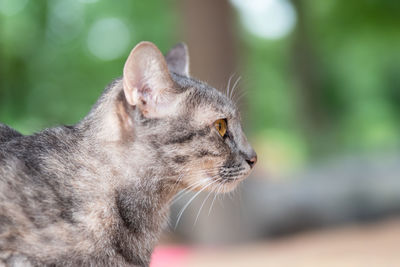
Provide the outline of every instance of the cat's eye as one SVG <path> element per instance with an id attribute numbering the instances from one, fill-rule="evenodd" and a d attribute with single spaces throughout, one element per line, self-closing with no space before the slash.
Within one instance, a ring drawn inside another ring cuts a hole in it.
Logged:
<path id="1" fill-rule="evenodd" d="M 216 121 L 215 122 L 214 124 L 217 130 L 222 137 L 224 137 L 226 135 L 227 127 L 227 123 L 226 119 L 220 119 Z"/>

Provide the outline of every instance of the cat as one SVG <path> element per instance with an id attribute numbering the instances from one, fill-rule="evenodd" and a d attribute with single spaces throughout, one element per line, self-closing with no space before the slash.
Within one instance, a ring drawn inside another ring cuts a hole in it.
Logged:
<path id="1" fill-rule="evenodd" d="M 158 48 L 150 42 L 141 42 L 131 52 L 124 66 L 122 78 L 118 78 L 108 86 L 85 118 L 73 126 L 63 126 L 47 129 L 29 136 L 25 136 L 0 123 L 0 266 L 148 266 L 152 251 L 166 222 L 170 203 L 178 191 L 188 187 L 193 191 L 206 190 L 226 192 L 231 190 L 251 172 L 257 160 L 256 154 L 246 139 L 241 127 L 239 113 L 231 99 L 205 83 L 190 77 L 187 46 L 182 43 L 177 45 L 164 57 Z"/>

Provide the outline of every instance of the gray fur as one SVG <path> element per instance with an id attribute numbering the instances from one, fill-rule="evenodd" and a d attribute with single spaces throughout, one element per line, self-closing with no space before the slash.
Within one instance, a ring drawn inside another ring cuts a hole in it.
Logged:
<path id="1" fill-rule="evenodd" d="M 166 59 L 168 63 L 169 70 L 172 72 L 185 76 L 189 77 L 189 59 L 188 50 L 186 44 L 182 43 L 178 43 L 180 44 L 175 45 L 168 53 L 166 56 Z"/>
<path id="2" fill-rule="evenodd" d="M 166 222 L 170 201 L 179 190 L 194 184 L 201 179 L 214 182 L 207 190 L 229 191 L 248 175 L 251 168 L 245 161 L 255 156 L 241 129 L 238 112 L 230 99 L 206 84 L 186 76 L 174 73 L 170 68 L 176 96 L 180 101 L 179 107 L 163 118 L 146 118 L 137 107 L 129 105 L 124 96 L 122 79 L 115 80 L 103 93 L 88 115 L 74 126 L 62 126 L 45 130 L 29 136 L 25 136 L 0 123 L 0 266 L 95 266 L 148 266 L 153 248 Z M 221 115 L 228 120 L 228 137 L 222 138 L 209 122 L 217 120 Z M 206 185 L 200 184 L 191 189 L 198 190 Z"/>

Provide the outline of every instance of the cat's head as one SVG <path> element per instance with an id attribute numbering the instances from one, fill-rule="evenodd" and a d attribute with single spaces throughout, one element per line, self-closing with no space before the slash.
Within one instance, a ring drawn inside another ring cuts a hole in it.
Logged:
<path id="1" fill-rule="evenodd" d="M 125 64 L 123 76 L 124 97 L 128 106 L 133 108 L 135 115 L 127 117 L 130 121 L 125 123 L 126 127 L 132 126 L 134 142 L 141 144 L 148 161 L 153 161 L 155 166 L 167 177 L 173 178 L 175 183 L 183 187 L 195 190 L 211 190 L 223 192 L 232 190 L 239 182 L 249 175 L 257 160 L 256 154 L 248 142 L 242 130 L 239 113 L 232 100 L 224 94 L 204 83 L 189 77 L 188 53 L 185 44 L 178 44 L 164 57 L 154 44 L 147 42 L 142 42 L 135 47 L 130 54 Z"/>

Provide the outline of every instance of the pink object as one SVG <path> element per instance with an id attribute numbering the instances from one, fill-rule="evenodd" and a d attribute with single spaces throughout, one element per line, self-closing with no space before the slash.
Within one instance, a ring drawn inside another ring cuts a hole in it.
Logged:
<path id="1" fill-rule="evenodd" d="M 150 267 L 181 267 L 185 266 L 185 262 L 188 256 L 191 252 L 193 250 L 188 247 L 182 246 L 157 246 L 154 251 L 152 255 L 151 260 Z"/>

